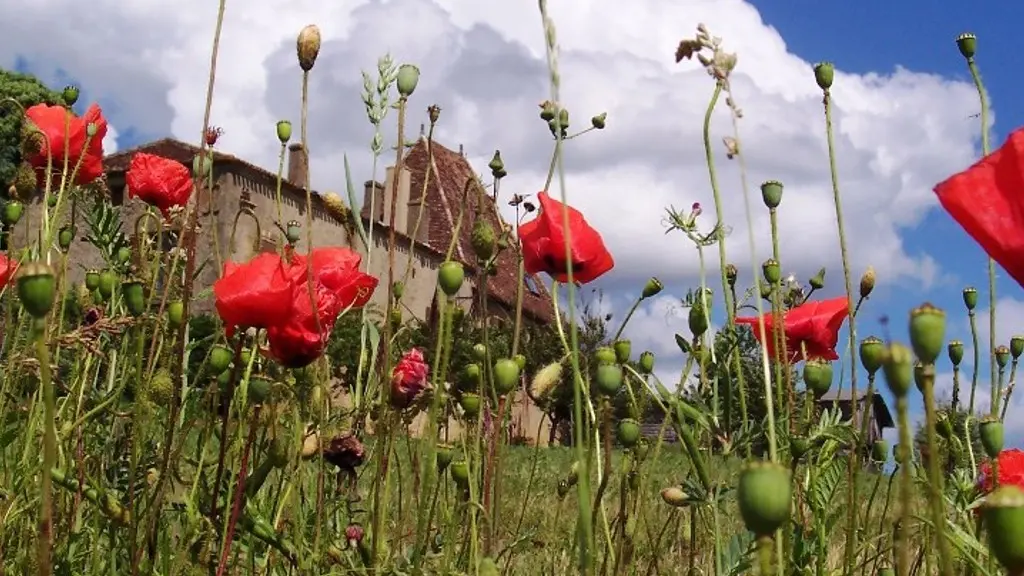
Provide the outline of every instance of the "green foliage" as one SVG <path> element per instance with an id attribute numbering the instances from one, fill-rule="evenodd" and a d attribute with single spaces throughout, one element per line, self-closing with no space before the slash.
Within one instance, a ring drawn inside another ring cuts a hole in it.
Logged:
<path id="1" fill-rule="evenodd" d="M 9 102 L 4 102 L 0 107 L 0 182 L 3 186 L 3 194 L 14 178 L 18 165 L 22 162 L 21 149 L 22 129 L 24 120 L 21 110 Z M 24 108 L 41 103 L 55 104 L 60 101 L 61 94 L 48 88 L 33 76 L 0 69 L 0 100 L 12 99 Z"/>

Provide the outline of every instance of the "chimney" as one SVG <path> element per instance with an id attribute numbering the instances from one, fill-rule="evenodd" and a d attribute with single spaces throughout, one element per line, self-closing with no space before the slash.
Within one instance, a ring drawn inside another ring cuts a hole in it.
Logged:
<path id="1" fill-rule="evenodd" d="M 367 180 L 364 184 L 364 198 L 361 212 L 363 217 L 379 222 L 381 221 L 383 212 L 382 203 L 384 197 L 382 184 L 373 180 Z M 370 213 L 371 203 L 373 207 L 373 213 Z"/>
<path id="2" fill-rule="evenodd" d="M 411 172 L 403 166 L 397 173 L 397 198 L 395 216 L 395 231 L 405 234 L 409 233 L 409 209 L 411 182 Z M 381 194 L 382 198 L 381 204 L 383 208 L 382 220 L 386 225 L 390 223 L 391 209 L 391 203 L 393 191 L 392 187 L 396 176 L 396 171 L 395 167 L 388 167 L 384 187 Z"/>
<path id="3" fill-rule="evenodd" d="M 305 187 L 308 174 L 308 154 L 301 143 L 296 142 L 289 145 L 289 151 L 287 180 L 296 186 L 301 187 Z"/>

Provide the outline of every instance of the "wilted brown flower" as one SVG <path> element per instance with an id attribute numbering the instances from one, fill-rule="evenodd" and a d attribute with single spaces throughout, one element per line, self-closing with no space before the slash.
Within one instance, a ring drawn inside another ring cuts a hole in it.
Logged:
<path id="1" fill-rule="evenodd" d="M 364 463 L 365 453 L 364 448 L 360 440 L 352 433 L 345 433 L 331 439 L 323 451 L 324 460 L 336 466 L 343 471 L 354 473 L 356 468 Z"/>

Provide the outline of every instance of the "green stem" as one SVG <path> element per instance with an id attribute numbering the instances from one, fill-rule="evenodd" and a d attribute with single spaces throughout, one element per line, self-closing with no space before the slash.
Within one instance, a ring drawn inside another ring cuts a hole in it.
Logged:
<path id="1" fill-rule="evenodd" d="M 968 311 L 969 320 L 969 324 L 972 337 L 973 358 L 972 373 L 972 383 L 969 401 L 969 414 L 973 416 L 975 408 L 976 392 L 978 385 L 980 366 L 980 350 L 976 316 L 976 312 L 972 309 Z"/>
<path id="2" fill-rule="evenodd" d="M 46 320 L 41 318 L 36 320 L 33 327 L 37 359 L 40 365 L 40 373 L 44 410 L 44 449 L 41 473 L 41 514 L 39 522 L 38 559 L 40 574 L 45 576 L 52 573 L 51 558 L 53 519 L 53 501 L 51 472 L 57 465 L 57 451 L 55 395 L 51 372 L 49 347 L 46 338 Z"/>
<path id="3" fill-rule="evenodd" d="M 757 553 L 759 569 L 759 574 L 766 576 L 774 574 L 772 566 L 773 546 L 771 537 L 759 537 L 757 540 Z"/>
<path id="4" fill-rule="evenodd" d="M 907 576 L 910 572 L 910 552 L 909 548 L 910 524 L 913 512 L 912 480 L 910 470 L 910 464 L 912 440 L 910 429 L 908 400 L 905 395 L 896 398 L 899 435 L 899 461 L 900 485 L 900 502 L 901 506 L 897 539 L 897 568 L 900 576 Z"/>
<path id="5" fill-rule="evenodd" d="M 928 464 L 930 496 L 930 500 L 935 537 L 937 541 L 941 563 L 941 571 L 944 576 L 953 576 L 953 559 L 948 540 L 945 536 L 945 528 L 946 520 L 943 491 L 943 476 L 939 467 L 938 441 L 935 428 L 937 420 L 934 395 L 935 369 L 933 363 L 924 367 L 924 375 L 923 382 L 926 419 L 926 430 L 929 453 Z"/>

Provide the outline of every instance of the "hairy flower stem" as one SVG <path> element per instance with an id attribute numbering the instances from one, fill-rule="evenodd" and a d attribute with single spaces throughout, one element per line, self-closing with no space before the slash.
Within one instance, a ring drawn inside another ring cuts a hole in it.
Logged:
<path id="1" fill-rule="evenodd" d="M 853 358 L 853 351 L 857 341 L 855 319 L 855 304 L 838 177 L 832 116 L 831 92 L 826 87 L 823 91 L 823 99 L 830 170 L 841 256 L 844 274 L 845 289 L 848 301 L 849 358 Z M 858 474 L 859 460 L 863 439 L 860 439 L 849 457 L 848 476 L 848 522 L 845 549 L 845 565 L 844 574 L 852 574 L 856 552 L 858 533 L 856 507 L 858 487 L 856 480 Z M 850 367 L 851 399 L 852 420 L 856 423 L 858 419 L 857 370 L 857 362 L 851 360 Z"/>
<path id="2" fill-rule="evenodd" d="M 938 547 L 941 566 L 941 573 L 945 576 L 953 576 L 953 559 L 948 540 L 945 536 L 945 528 L 946 520 L 943 491 L 943 477 L 940 467 L 940 461 L 938 449 L 938 441 L 935 427 L 937 420 L 934 395 L 935 371 L 934 364 L 924 365 L 923 386 L 926 420 L 926 427 L 927 443 L 929 452 L 928 463 L 930 502 L 934 532 Z"/>
<path id="3" fill-rule="evenodd" d="M 991 397 L 990 411 L 993 416 L 997 415 L 999 403 L 996 391 L 996 378 L 997 364 L 995 352 L 996 340 L 996 309 L 997 305 L 995 261 L 990 257 L 988 261 L 989 307 L 989 342 Z M 973 56 L 967 59 L 968 67 L 973 81 L 977 90 L 981 108 L 980 115 L 982 150 L 983 156 L 988 156 L 991 152 L 989 134 L 989 105 L 984 86 L 977 66 Z M 974 366 L 977 373 L 977 359 Z M 975 355 L 977 356 L 977 345 Z"/>
<path id="4" fill-rule="evenodd" d="M 972 371 L 972 382 L 971 391 L 969 399 L 969 407 L 968 414 L 973 415 L 975 409 L 976 393 L 978 382 L 980 367 L 980 357 L 979 336 L 977 326 L 977 318 L 976 313 L 973 309 L 968 312 L 969 325 L 972 337 L 973 360 Z"/>
<path id="5" fill-rule="evenodd" d="M 248 464 L 258 425 L 261 406 L 256 404 L 252 415 L 248 433 L 240 463 L 235 493 L 230 514 L 227 520 L 224 539 L 216 576 L 224 576 L 226 570 L 229 565 L 228 559 L 237 521 L 241 510 L 245 492 L 245 481 L 248 468 Z"/>
<path id="6" fill-rule="evenodd" d="M 51 372 L 49 347 L 46 338 L 46 319 L 35 320 L 33 328 L 37 358 L 40 366 L 40 382 L 43 399 L 44 411 L 44 449 L 41 474 L 41 512 L 39 522 L 38 557 L 38 567 L 41 575 L 46 576 L 52 573 L 51 558 L 53 519 L 52 479 L 49 471 L 56 467 L 57 453 L 55 392 Z"/>
<path id="7" fill-rule="evenodd" d="M 789 425 L 789 432 L 794 434 L 796 419 L 794 415 L 794 398 L 791 379 L 791 372 L 788 361 L 789 355 L 783 330 L 775 329 L 770 337 L 774 338 L 777 357 L 774 359 L 776 368 L 775 373 L 777 398 L 776 403 L 781 408 L 785 402 L 786 408 L 785 414 Z M 772 310 L 774 326 L 782 326 L 784 322 L 783 318 L 785 310 L 782 300 L 782 284 L 780 280 L 772 288 Z M 781 265 L 781 256 L 779 242 L 777 209 L 772 207 L 769 211 L 770 230 L 772 241 L 773 259 Z"/>
<path id="8" fill-rule="evenodd" d="M 910 523 L 913 513 L 913 503 L 912 482 L 910 464 L 912 440 L 910 429 L 908 400 L 905 394 L 896 399 L 897 415 L 897 423 L 899 431 L 899 454 L 898 458 L 900 479 L 900 513 L 897 537 L 897 569 L 900 576 L 907 576 L 910 572 Z"/>

